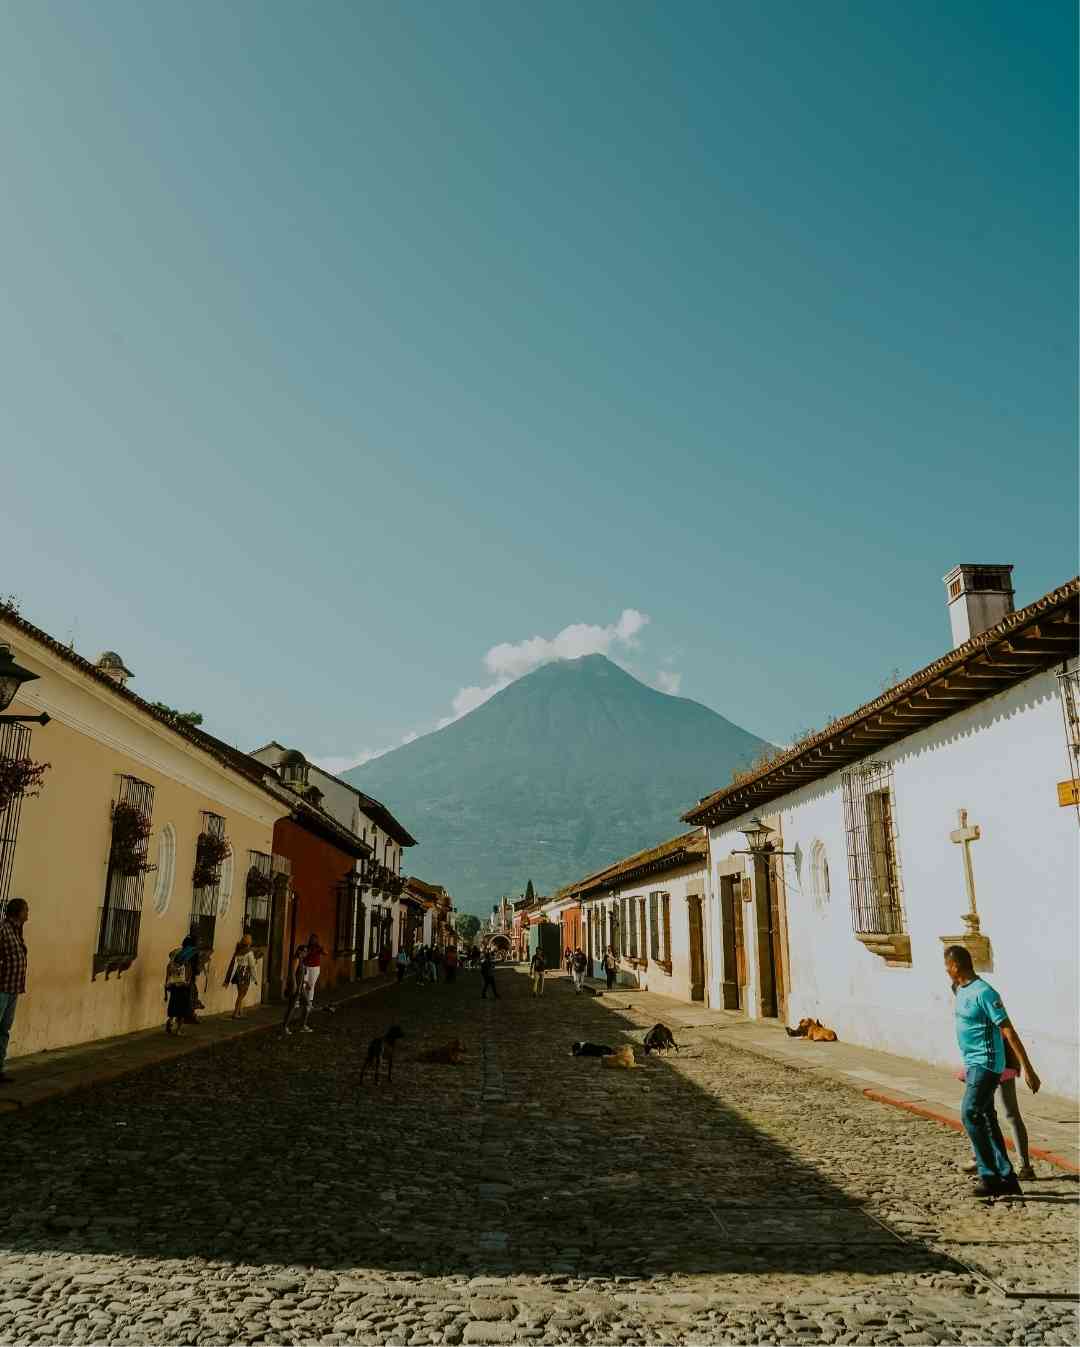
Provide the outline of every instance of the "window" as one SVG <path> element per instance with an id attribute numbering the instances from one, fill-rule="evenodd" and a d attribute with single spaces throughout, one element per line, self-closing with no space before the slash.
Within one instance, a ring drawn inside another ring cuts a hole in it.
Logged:
<path id="1" fill-rule="evenodd" d="M 4 908 L 9 897 L 23 792 L 15 791 L 5 799 L 0 797 L 0 913 Z M 31 732 L 27 726 L 16 723 L 0 724 L 0 759 L 10 765 L 29 758 Z"/>
<path id="2" fill-rule="evenodd" d="M 273 889 L 273 864 L 271 855 L 252 849 L 249 853 L 249 862 L 245 890 L 244 933 L 251 935 L 253 947 L 266 948 L 269 940 L 270 913 Z"/>
<path id="3" fill-rule="evenodd" d="M 335 945 L 335 953 L 340 956 L 355 953 L 357 942 L 357 917 L 359 893 L 355 872 L 348 872 L 336 886 L 337 911 Z"/>
<path id="4" fill-rule="evenodd" d="M 140 928 L 145 873 L 156 868 L 147 861 L 153 808 L 154 788 L 133 776 L 121 776 L 117 798 L 112 807 L 112 829 L 104 898 L 99 914 L 97 947 L 95 952 L 94 973 L 128 966 L 137 954 Z"/>
<path id="5" fill-rule="evenodd" d="M 639 956 L 643 961 L 647 959 L 648 939 L 647 934 L 646 901 L 644 897 L 636 900 L 639 934 Z"/>
<path id="6" fill-rule="evenodd" d="M 636 918 L 636 907 L 635 900 L 631 898 L 625 898 L 623 902 L 624 906 L 624 924 L 626 935 L 626 954 L 632 959 L 636 959 L 638 955 L 638 928 Z"/>
<path id="7" fill-rule="evenodd" d="M 842 776 L 853 930 L 858 934 L 901 934 L 905 931 L 892 785 L 893 769 L 889 763 L 868 762 L 847 771 Z"/>
<path id="8" fill-rule="evenodd" d="M 653 892 L 649 896 L 650 957 L 655 961 L 660 961 L 661 957 L 660 938 L 660 928 L 659 893 Z"/>
<path id="9" fill-rule="evenodd" d="M 231 853 L 225 834 L 225 818 L 215 813 L 203 811 L 203 826 L 197 841 L 195 865 L 192 878 L 193 890 L 190 929 L 202 951 L 210 951 L 214 948 L 223 863 Z"/>
<path id="10" fill-rule="evenodd" d="M 667 965 L 670 973 L 672 959 L 671 942 L 670 894 L 665 892 L 660 894 L 661 902 L 662 940 L 662 961 Z"/>

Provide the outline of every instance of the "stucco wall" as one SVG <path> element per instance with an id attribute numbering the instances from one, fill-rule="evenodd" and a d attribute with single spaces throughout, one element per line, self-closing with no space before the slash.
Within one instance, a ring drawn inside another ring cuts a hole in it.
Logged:
<path id="1" fill-rule="evenodd" d="M 1073 1096 L 1078 1094 L 1077 961 L 1078 826 L 1076 810 L 1058 807 L 1055 784 L 1067 774 L 1063 729 L 1054 673 L 1048 671 L 874 755 L 895 765 L 893 787 L 906 922 L 912 945 L 912 967 L 894 969 L 859 944 L 852 933 L 840 772 L 769 805 L 782 828 L 784 849 L 801 853 L 784 861 L 790 967 L 789 1016 L 818 1016 L 847 1040 L 944 1065 L 956 1064 L 951 993 L 943 973 L 941 936 L 962 933 L 966 900 L 961 847 L 948 839 L 962 807 L 983 835 L 971 846 L 981 930 L 992 940 L 993 968 L 982 975 L 999 989 L 1048 1090 Z M 738 820 L 710 832 L 712 872 L 733 850 L 745 846 Z M 823 843 L 830 867 L 829 898 L 815 893 L 810 860 L 815 841 Z M 714 956 L 714 1004 L 721 974 Z M 757 974 L 750 948 L 751 976 Z"/>
<path id="2" fill-rule="evenodd" d="M 337 921 L 337 885 L 353 867 L 353 858 L 330 842 L 314 835 L 289 818 L 276 823 L 274 834 L 274 849 L 290 859 L 293 909 L 287 916 L 286 945 L 304 942 L 312 932 L 316 934 L 327 953 L 323 959 L 319 986 L 324 989 L 356 977 L 356 955 L 352 954 L 338 956 L 334 952 Z"/>
<path id="3" fill-rule="evenodd" d="M 17 644 L 18 661 L 41 674 L 33 704 L 15 702 L 13 712 L 49 711 L 53 722 L 33 731 L 31 757 L 52 763 L 41 796 L 23 800 L 10 894 L 27 898 L 31 911 L 25 932 L 29 951 L 28 991 L 19 1003 L 11 1050 L 14 1056 L 146 1028 L 164 1022 L 163 981 L 168 954 L 189 930 L 192 895 L 191 876 L 204 809 L 222 815 L 234 856 L 226 865 L 215 940 L 216 950 L 207 977 L 199 979 L 199 991 L 209 1013 L 229 1008 L 233 997 L 222 985 L 227 962 L 242 932 L 248 850 L 269 852 L 277 807 L 271 799 L 79 673 L 70 678 Z M 138 956 L 126 973 L 92 977 L 111 836 L 110 804 L 116 797 L 121 774 L 133 775 L 155 787 L 149 860 L 164 863 L 161 845 L 167 823 L 175 835 L 175 861 L 171 886 L 166 886 L 168 866 L 145 875 Z"/>

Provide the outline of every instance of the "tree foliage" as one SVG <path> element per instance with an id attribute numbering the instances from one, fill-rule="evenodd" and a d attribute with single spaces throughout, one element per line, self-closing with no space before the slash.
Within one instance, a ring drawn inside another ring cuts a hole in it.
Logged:
<path id="1" fill-rule="evenodd" d="M 473 940 L 479 931 L 481 923 L 478 917 L 470 913 L 459 913 L 455 922 L 455 928 L 460 939 L 466 942 Z"/>
<path id="2" fill-rule="evenodd" d="M 525 898 L 527 902 L 531 904 L 534 901 L 535 895 L 533 883 L 531 879 L 529 879 L 525 891 Z"/>

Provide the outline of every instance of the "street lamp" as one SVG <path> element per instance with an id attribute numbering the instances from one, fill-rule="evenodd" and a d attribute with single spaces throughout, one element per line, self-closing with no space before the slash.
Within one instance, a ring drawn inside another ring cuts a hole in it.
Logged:
<path id="1" fill-rule="evenodd" d="M 0 711 L 4 711 L 10 705 L 24 683 L 37 679 L 39 676 L 20 666 L 15 662 L 10 646 L 5 644 L 0 644 Z M 39 723 L 43 726 L 48 723 L 50 718 L 46 712 L 36 716 L 12 715 L 0 715 L 0 724 L 27 722 Z"/>
<path id="2" fill-rule="evenodd" d="M 774 830 L 762 821 L 760 817 L 756 817 L 745 827 L 740 829 L 746 838 L 750 854 L 758 855 L 772 852 L 773 844 L 769 839 Z"/>

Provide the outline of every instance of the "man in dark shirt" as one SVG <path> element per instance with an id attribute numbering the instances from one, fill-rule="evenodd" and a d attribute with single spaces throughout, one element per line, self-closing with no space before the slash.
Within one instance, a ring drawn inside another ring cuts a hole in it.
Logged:
<path id="1" fill-rule="evenodd" d="M 494 977 L 494 960 L 490 950 L 486 950 L 483 955 L 480 966 L 482 981 L 482 988 L 481 995 L 482 999 L 486 999 L 488 989 L 490 988 L 495 999 L 499 999 Z"/>
<path id="2" fill-rule="evenodd" d="M 23 930 L 29 911 L 27 902 L 19 897 L 8 901 L 4 918 L 0 923 L 0 1084 L 9 1083 L 13 1078 L 3 1070 L 15 1015 L 18 996 L 25 992 L 28 961 Z"/>

